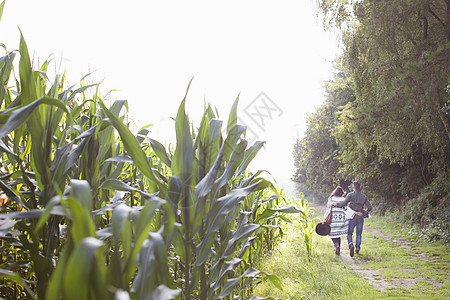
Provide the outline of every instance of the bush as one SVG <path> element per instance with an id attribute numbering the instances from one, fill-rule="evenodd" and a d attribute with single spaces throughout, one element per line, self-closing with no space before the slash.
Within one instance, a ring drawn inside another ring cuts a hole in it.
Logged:
<path id="1" fill-rule="evenodd" d="M 446 242 L 446 243 L 450 241 L 450 228 L 448 225 L 450 221 L 450 183 L 448 173 L 438 175 L 431 184 L 423 189 L 417 197 L 409 201 L 400 216 L 400 217 L 404 223 L 410 225 L 412 228 L 411 233 L 417 234 L 427 241 L 433 241 L 442 240 Z"/>

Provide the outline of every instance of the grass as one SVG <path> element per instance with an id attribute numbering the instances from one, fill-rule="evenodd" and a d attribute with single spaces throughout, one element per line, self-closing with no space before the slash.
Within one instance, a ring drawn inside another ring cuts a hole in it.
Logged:
<path id="1" fill-rule="evenodd" d="M 407 231 L 385 217 L 374 216 L 365 222 L 361 254 L 355 257 L 363 263 L 350 265 L 344 262 L 348 251 L 341 254 L 341 258 L 335 257 L 334 250 L 331 241 L 328 237 L 314 236 L 314 257 L 310 263 L 306 257 L 299 230 L 292 225 L 285 229 L 286 235 L 277 252 L 275 252 L 262 263 L 260 269 L 277 275 L 283 281 L 283 291 L 276 290 L 269 282 L 263 282 L 256 287 L 253 295 L 285 299 L 329 299 L 333 298 L 384 299 L 450 299 L 450 293 L 450 252 L 447 245 L 441 242 L 433 243 L 423 243 L 414 240 L 406 235 Z M 373 280 L 386 285 L 382 292 L 370 284 L 356 273 L 367 269 Z M 380 230 L 384 235 L 380 236 L 377 231 L 369 231 L 368 227 Z M 344 237 L 343 244 L 346 242 Z"/>
<path id="2" fill-rule="evenodd" d="M 263 264 L 260 269 L 273 273 L 280 277 L 283 283 L 283 291 L 275 290 L 273 286 L 268 282 L 264 282 L 255 289 L 254 295 L 286 299 L 329 299 L 333 297 L 351 297 L 355 295 L 354 291 L 358 290 L 362 292 L 357 294 L 362 298 L 368 299 L 375 296 L 378 292 L 370 286 L 365 280 L 360 278 L 357 274 L 348 270 L 345 265 L 339 263 L 334 255 L 330 239 L 320 237 L 315 240 L 314 247 L 314 255 L 313 259 L 310 263 L 305 255 L 305 251 L 299 238 L 300 234 L 299 230 L 291 225 L 286 228 L 286 236 L 284 242 L 280 244 L 278 251 L 274 253 Z"/>

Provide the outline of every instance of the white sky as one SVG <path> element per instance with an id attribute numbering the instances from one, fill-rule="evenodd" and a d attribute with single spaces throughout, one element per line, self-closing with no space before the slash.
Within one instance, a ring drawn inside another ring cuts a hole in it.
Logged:
<path id="1" fill-rule="evenodd" d="M 251 165 L 252 169 L 265 169 L 272 173 L 280 185 L 286 185 L 293 172 L 292 146 L 296 137 L 305 130 L 304 116 L 324 101 L 322 85 L 324 80 L 331 78 L 332 62 L 339 51 L 337 41 L 330 33 L 324 33 L 320 23 L 315 17 L 315 7 L 311 0 L 281 1 L 149 1 L 81 0 L 75 1 L 53 0 L 7 0 L 0 26 L 0 40 L 9 50 L 18 49 L 20 36 L 18 26 L 22 31 L 30 52 L 41 63 L 50 55 L 62 63 L 61 72 L 66 69 L 70 82 L 74 83 L 91 70 L 96 81 L 104 80 L 100 88 L 104 94 L 111 89 L 119 90 L 111 95 L 113 99 L 128 99 L 131 116 L 140 124 L 155 124 L 151 136 L 162 142 L 172 142 L 175 130 L 172 120 L 183 97 L 190 79 L 194 78 L 188 94 L 186 109 L 195 125 L 199 124 L 205 101 L 216 107 L 225 123 L 232 104 L 240 93 L 239 117 L 258 139 L 267 141 L 266 146 Z M 255 99 L 263 91 L 277 108 L 271 118 L 253 119 L 247 113 L 259 107 L 261 114 L 270 112 L 260 107 L 261 98 Z"/>

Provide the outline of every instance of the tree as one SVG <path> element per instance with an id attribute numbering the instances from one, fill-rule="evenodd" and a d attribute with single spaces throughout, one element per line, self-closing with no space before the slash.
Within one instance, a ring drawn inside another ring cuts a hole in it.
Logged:
<path id="1" fill-rule="evenodd" d="M 293 180 L 302 183 L 319 198 L 326 198 L 336 185 L 342 185 L 345 189 L 349 182 L 341 172 L 342 166 L 339 155 L 339 149 L 335 139 L 334 134 L 339 117 L 343 109 L 347 103 L 351 103 L 355 98 L 353 92 L 352 83 L 343 71 L 337 70 L 333 80 L 326 83 L 325 88 L 327 95 L 327 101 L 315 110 L 317 111 L 307 117 L 307 129 L 304 136 L 301 140 L 297 140 L 293 153 L 297 170 Z"/>
<path id="2" fill-rule="evenodd" d="M 351 112 L 358 115 L 357 138 L 365 141 L 364 146 L 365 151 L 375 151 L 378 159 L 404 168 L 403 181 L 399 183 L 398 189 L 404 194 L 417 194 L 421 188 L 429 184 L 439 174 L 448 170 L 450 145 L 449 116 L 449 93 L 450 29 L 450 2 L 445 0 L 379 1 L 367 0 L 363 1 L 346 0 L 342 1 L 317 1 L 320 10 L 327 28 L 341 31 L 344 48 L 344 62 L 354 83 L 357 107 Z"/>

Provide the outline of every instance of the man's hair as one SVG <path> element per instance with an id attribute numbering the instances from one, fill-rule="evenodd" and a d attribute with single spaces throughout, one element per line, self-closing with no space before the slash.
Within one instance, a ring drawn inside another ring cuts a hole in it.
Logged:
<path id="1" fill-rule="evenodd" d="M 357 181 L 353 181 L 353 185 L 356 190 L 360 190 L 361 188 L 360 183 Z"/>

